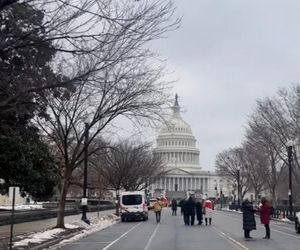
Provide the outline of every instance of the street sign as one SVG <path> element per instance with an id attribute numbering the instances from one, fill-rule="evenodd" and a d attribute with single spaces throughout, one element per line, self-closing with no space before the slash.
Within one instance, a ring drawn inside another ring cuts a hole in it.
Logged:
<path id="1" fill-rule="evenodd" d="M 89 203 L 87 201 L 89 200 L 86 198 L 82 198 L 81 201 L 81 205 L 83 206 L 85 206 Z"/>

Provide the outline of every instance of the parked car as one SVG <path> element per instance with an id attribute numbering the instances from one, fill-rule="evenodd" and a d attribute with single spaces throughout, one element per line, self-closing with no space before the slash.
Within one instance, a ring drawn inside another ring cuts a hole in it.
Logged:
<path id="1" fill-rule="evenodd" d="M 120 200 L 120 211 L 121 221 L 123 222 L 129 220 L 144 220 L 144 221 L 148 220 L 148 207 L 146 201 L 146 197 L 145 192 L 141 191 L 127 191 L 129 192 L 125 192 L 121 193 Z"/>
<path id="2" fill-rule="evenodd" d="M 297 233 L 300 233 L 300 211 L 296 213 L 295 224 L 295 229 Z"/>

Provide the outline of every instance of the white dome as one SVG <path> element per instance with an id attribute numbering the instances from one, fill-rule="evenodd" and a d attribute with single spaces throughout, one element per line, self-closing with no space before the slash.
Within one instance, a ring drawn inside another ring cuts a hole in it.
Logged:
<path id="1" fill-rule="evenodd" d="M 178 103 L 177 94 L 174 106 L 172 107 L 173 111 L 173 112 L 172 116 L 170 120 L 165 123 L 167 124 L 163 126 L 160 131 L 159 136 L 161 135 L 172 134 L 172 135 L 177 134 L 181 134 L 192 135 L 192 131 L 190 125 L 183 120 L 180 114 L 180 107 Z"/>
<path id="2" fill-rule="evenodd" d="M 157 146 L 155 150 L 163 159 L 169 167 L 192 168 L 199 168 L 199 156 L 200 152 L 196 147 L 196 140 L 192 132 L 191 128 L 189 124 L 183 120 L 180 114 L 180 107 L 178 104 L 178 98 L 176 94 L 175 105 L 172 107 L 173 113 L 171 117 L 161 129 L 157 138 Z"/>

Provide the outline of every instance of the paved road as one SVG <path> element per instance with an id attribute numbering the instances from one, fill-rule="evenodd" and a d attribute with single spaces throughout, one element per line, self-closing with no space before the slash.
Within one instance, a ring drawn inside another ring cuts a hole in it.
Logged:
<path id="1" fill-rule="evenodd" d="M 197 250 L 201 249 L 206 250 L 231 250 L 235 249 L 250 250 L 300 250 L 300 235 L 296 234 L 292 224 L 283 224 L 279 222 L 272 222 L 271 227 L 271 235 L 272 239 L 268 240 L 261 239 L 264 235 L 264 227 L 260 225 L 258 220 L 257 230 L 252 232 L 253 241 L 244 241 L 241 220 L 241 214 L 219 211 L 215 211 L 212 226 L 187 226 L 183 225 L 182 216 L 172 216 L 170 209 L 164 209 L 161 223 L 157 224 L 151 211 L 149 221 L 143 222 L 131 222 L 119 223 L 111 227 L 88 236 L 88 237 L 72 243 L 61 248 L 63 250 L 133 250 Z"/>

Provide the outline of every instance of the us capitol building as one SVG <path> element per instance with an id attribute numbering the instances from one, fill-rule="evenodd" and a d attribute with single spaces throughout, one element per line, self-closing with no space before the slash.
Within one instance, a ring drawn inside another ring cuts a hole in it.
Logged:
<path id="1" fill-rule="evenodd" d="M 171 117 L 161 129 L 156 140 L 156 147 L 153 152 L 160 157 L 165 166 L 167 174 L 155 179 L 149 187 L 150 192 L 156 196 L 164 195 L 170 198 L 185 198 L 189 193 L 193 193 L 199 197 L 217 197 L 221 189 L 225 196 L 228 196 L 229 184 L 227 180 L 223 179 L 213 172 L 202 170 L 199 163 L 200 157 L 200 151 L 197 147 L 195 138 L 192 132 L 190 125 L 182 119 L 177 94 L 176 94 L 174 106 L 172 107 L 173 113 Z"/>

